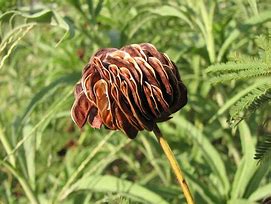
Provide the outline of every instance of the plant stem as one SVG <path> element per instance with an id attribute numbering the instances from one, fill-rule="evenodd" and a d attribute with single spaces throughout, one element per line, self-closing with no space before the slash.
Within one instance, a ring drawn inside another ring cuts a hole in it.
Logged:
<path id="1" fill-rule="evenodd" d="M 177 178 L 179 184 L 183 192 L 185 197 L 188 204 L 194 204 L 194 201 L 188 186 L 186 181 L 174 155 L 170 147 L 165 139 L 162 135 L 160 130 L 156 124 L 153 131 L 167 158 L 171 166 L 174 173 Z"/>

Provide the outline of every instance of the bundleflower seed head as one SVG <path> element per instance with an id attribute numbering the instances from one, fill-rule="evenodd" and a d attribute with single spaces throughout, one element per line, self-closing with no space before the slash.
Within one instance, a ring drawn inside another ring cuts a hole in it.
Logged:
<path id="1" fill-rule="evenodd" d="M 187 90 L 181 79 L 176 66 L 169 58 L 166 54 L 159 52 L 152 44 L 146 43 L 140 44 L 133 44 L 125 46 L 120 49 L 112 48 L 101 49 L 92 56 L 83 70 L 81 79 L 76 85 L 74 91 L 75 100 L 71 110 L 71 116 L 76 125 L 81 128 L 85 125 L 86 121 L 94 128 L 99 128 L 103 125 L 109 129 L 114 130 L 120 130 L 132 139 L 136 137 L 138 131 L 145 130 L 152 131 L 157 122 L 165 121 L 169 119 L 171 114 L 181 109 L 187 102 Z"/>

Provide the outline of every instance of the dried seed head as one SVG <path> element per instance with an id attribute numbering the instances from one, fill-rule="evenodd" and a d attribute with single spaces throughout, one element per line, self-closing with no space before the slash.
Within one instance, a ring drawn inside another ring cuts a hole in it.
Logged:
<path id="1" fill-rule="evenodd" d="M 120 130 L 127 134 L 129 138 L 135 138 L 138 132 L 145 129 L 151 132 L 157 122 L 168 120 L 171 114 L 182 108 L 187 102 L 187 91 L 185 86 L 182 82 L 175 64 L 170 60 L 166 54 L 160 53 L 152 44 L 146 43 L 141 44 L 134 44 L 126 46 L 120 49 L 111 48 L 101 49 L 93 55 L 83 71 L 81 80 L 75 87 L 74 93 L 75 97 L 75 101 L 71 110 L 71 114 L 74 121 L 81 129 L 87 120 L 91 126 L 95 128 L 99 128 L 103 125 L 112 130 Z"/>

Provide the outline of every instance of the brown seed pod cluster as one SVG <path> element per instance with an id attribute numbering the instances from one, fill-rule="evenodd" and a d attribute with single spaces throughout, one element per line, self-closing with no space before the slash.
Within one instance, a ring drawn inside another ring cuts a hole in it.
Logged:
<path id="1" fill-rule="evenodd" d="M 182 82 L 175 64 L 171 61 L 167 55 L 158 51 L 152 44 L 146 43 L 134 44 L 123 47 L 121 49 L 111 48 L 101 49 L 92 56 L 89 62 L 84 68 L 80 82 L 76 85 L 74 93 L 75 97 L 75 101 L 71 110 L 71 114 L 74 121 L 81 129 L 87 121 L 93 128 L 99 128 L 103 125 L 112 130 L 121 130 L 130 138 L 135 138 L 138 132 L 145 129 L 149 131 L 152 131 L 157 122 L 168 120 L 171 114 L 182 108 L 187 102 L 187 91 L 185 86 Z"/>

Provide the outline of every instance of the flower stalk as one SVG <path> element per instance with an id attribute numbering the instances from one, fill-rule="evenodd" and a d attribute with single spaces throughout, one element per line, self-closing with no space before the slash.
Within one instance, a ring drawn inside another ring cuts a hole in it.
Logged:
<path id="1" fill-rule="evenodd" d="M 184 177 L 180 167 L 169 145 L 166 140 L 163 136 L 160 130 L 156 124 L 153 131 L 156 137 L 166 156 L 177 179 L 180 186 L 184 194 L 184 198 L 185 197 L 188 204 L 194 204 L 194 201 L 192 195 L 190 191 L 187 183 Z"/>

